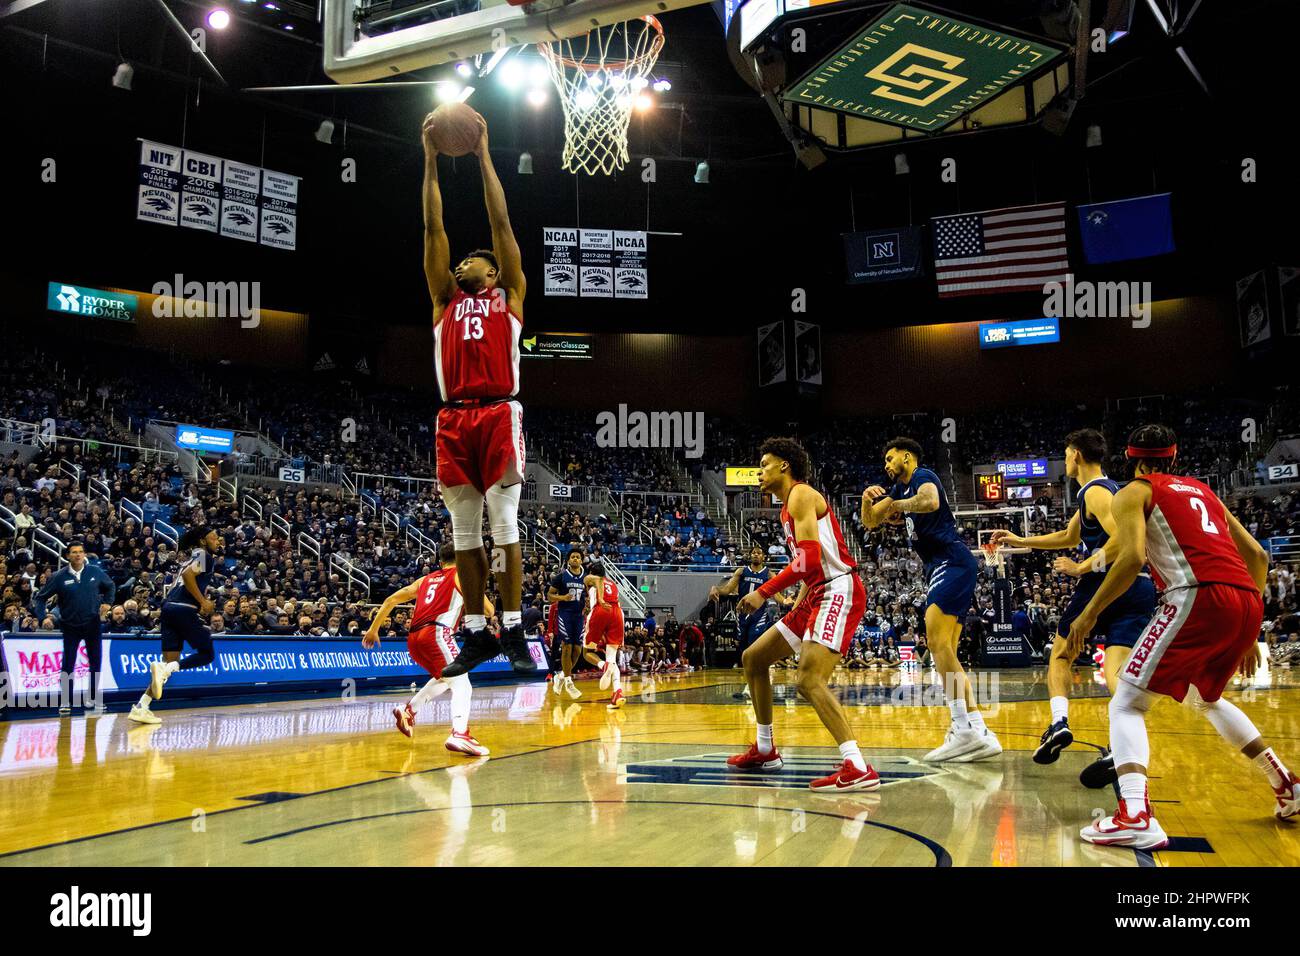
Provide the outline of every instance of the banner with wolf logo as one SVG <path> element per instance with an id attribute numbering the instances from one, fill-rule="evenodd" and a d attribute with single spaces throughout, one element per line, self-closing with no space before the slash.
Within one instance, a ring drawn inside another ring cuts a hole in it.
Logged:
<path id="1" fill-rule="evenodd" d="M 615 230 L 613 234 L 614 240 L 613 254 L 614 280 L 614 298 L 635 299 L 644 300 L 648 298 L 647 250 L 648 246 L 646 233 L 642 231 L 625 231 Z"/>
<path id="2" fill-rule="evenodd" d="M 905 226 L 843 234 L 846 262 L 846 281 L 851 284 L 857 284 L 915 278 L 924 274 L 923 259 L 920 253 L 922 246 L 922 226 Z"/>
<path id="3" fill-rule="evenodd" d="M 139 166 L 137 212 L 137 219 L 176 226 L 179 222 L 181 161 L 182 151 L 178 148 L 140 139 L 141 150 Z"/>
<path id="4" fill-rule="evenodd" d="M 224 165 L 222 185 L 223 191 L 220 224 L 220 235 L 257 243 L 259 218 L 258 207 L 261 185 L 261 168 L 227 160 Z"/>
<path id="5" fill-rule="evenodd" d="M 574 297 L 578 296 L 578 277 L 576 255 L 578 243 L 578 230 L 573 227 L 544 227 L 544 295 Z"/>
<path id="6" fill-rule="evenodd" d="M 263 169 L 260 203 L 261 212 L 260 242 L 264 245 L 290 250 L 296 250 L 297 211 L 300 177 Z"/>
<path id="7" fill-rule="evenodd" d="M 190 150 L 184 150 L 183 155 L 180 224 L 184 227 L 213 232 L 218 232 L 218 215 L 221 198 L 222 159 Z"/>

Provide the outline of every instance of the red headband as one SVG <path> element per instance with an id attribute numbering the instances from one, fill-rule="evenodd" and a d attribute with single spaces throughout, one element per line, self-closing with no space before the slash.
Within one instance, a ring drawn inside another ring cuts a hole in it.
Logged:
<path id="1" fill-rule="evenodd" d="M 1154 458 L 1158 459 L 1171 458 L 1175 456 L 1177 452 L 1177 444 L 1162 448 L 1144 448 L 1131 445 L 1127 446 L 1127 457 L 1131 459 L 1136 458 Z"/>

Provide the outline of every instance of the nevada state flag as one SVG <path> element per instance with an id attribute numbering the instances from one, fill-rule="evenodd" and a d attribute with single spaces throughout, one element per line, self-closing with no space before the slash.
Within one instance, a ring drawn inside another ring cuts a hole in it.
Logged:
<path id="1" fill-rule="evenodd" d="M 1096 264 L 1164 255 L 1175 251 L 1169 193 L 1078 206 L 1079 229 L 1087 263 Z"/>

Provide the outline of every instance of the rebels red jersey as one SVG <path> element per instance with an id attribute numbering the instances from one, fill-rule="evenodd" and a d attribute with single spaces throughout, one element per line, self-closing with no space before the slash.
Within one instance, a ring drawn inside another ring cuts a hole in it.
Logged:
<path id="1" fill-rule="evenodd" d="M 519 358 L 518 343 L 523 322 L 507 308 L 505 289 L 488 289 L 471 296 L 458 288 L 434 330 L 436 376 L 443 401 L 509 397 L 517 394 L 519 383 Z"/>
<path id="2" fill-rule="evenodd" d="M 449 634 L 454 631 L 459 623 L 463 609 L 463 599 L 458 587 L 455 567 L 439 569 L 427 575 L 420 581 L 415 610 L 409 630 L 413 633 L 419 629 L 436 625 L 438 633 Z"/>
<path id="3" fill-rule="evenodd" d="M 602 578 L 600 598 L 608 605 L 618 606 L 618 588 L 616 584 L 608 578 Z M 589 604 L 592 609 L 598 606 L 597 597 L 597 589 L 593 587 L 589 591 Z"/>
<path id="4" fill-rule="evenodd" d="M 853 570 L 856 565 L 847 547 L 833 510 L 827 500 L 827 512 L 817 519 L 818 542 L 821 548 L 821 574 L 807 582 L 810 587 L 827 579 L 840 576 Z M 785 537 L 787 549 L 792 557 L 798 553 L 793 520 L 789 513 L 787 504 L 783 503 L 780 514 L 780 519 Z"/>
<path id="5" fill-rule="evenodd" d="M 1153 493 L 1147 509 L 1147 554 L 1151 572 L 1159 587 L 1166 591 L 1209 584 L 1223 584 L 1254 591 L 1258 589 L 1232 539 L 1224 505 L 1206 485 L 1196 479 L 1158 473 L 1136 477 L 1149 484 Z"/>

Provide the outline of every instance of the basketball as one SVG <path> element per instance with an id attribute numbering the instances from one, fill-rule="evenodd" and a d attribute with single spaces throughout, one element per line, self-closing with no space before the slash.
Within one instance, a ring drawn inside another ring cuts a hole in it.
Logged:
<path id="1" fill-rule="evenodd" d="M 464 103 L 455 102 L 440 105 L 427 118 L 425 125 L 431 132 L 434 144 L 439 153 L 454 157 L 462 156 L 472 152 L 481 137 L 480 114 Z"/>

